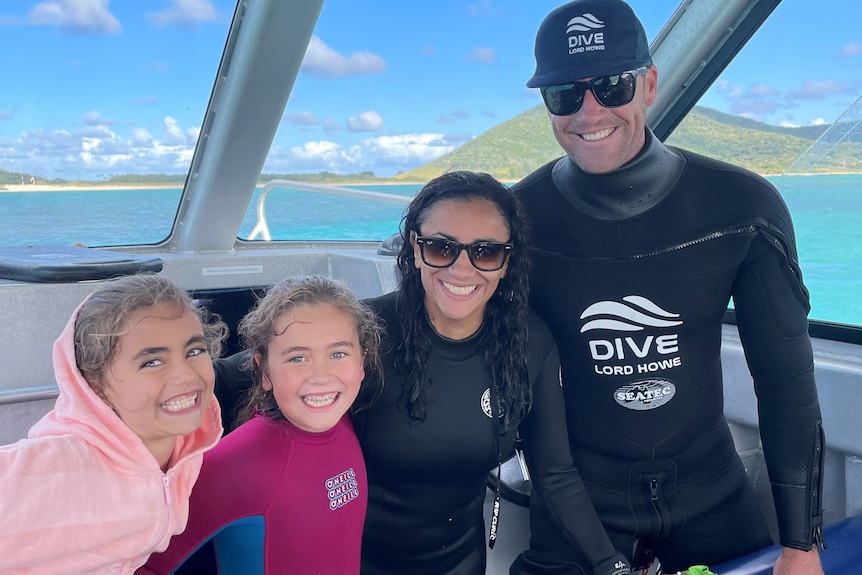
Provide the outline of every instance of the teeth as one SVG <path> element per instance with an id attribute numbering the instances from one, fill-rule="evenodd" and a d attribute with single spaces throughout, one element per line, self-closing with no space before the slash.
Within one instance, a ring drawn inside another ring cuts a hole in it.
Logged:
<path id="1" fill-rule="evenodd" d="M 303 402 L 312 407 L 323 407 L 328 405 L 334 402 L 337 398 L 339 394 L 336 392 L 329 394 L 324 395 L 306 396 L 302 396 Z"/>
<path id="2" fill-rule="evenodd" d="M 609 128 L 604 130 L 590 134 L 582 134 L 581 136 L 584 140 L 591 141 L 596 141 L 604 138 L 608 136 L 613 132 L 613 128 Z"/>
<path id="3" fill-rule="evenodd" d="M 472 286 L 459 287 L 443 282 L 444 287 L 449 291 L 454 294 L 459 295 L 468 295 L 476 290 L 477 286 L 474 285 Z"/>
<path id="4" fill-rule="evenodd" d="M 194 406 L 197 400 L 197 393 L 180 398 L 171 400 L 160 404 L 160 407 L 170 412 L 176 412 L 188 409 Z"/>

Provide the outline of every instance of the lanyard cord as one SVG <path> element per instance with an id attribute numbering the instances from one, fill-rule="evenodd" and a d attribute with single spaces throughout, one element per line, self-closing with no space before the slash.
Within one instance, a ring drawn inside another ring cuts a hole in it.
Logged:
<path id="1" fill-rule="evenodd" d="M 494 501 L 492 509 L 492 514 L 489 533 L 489 540 L 488 544 L 490 549 L 494 548 L 496 542 L 501 501 L 501 478 L 502 456 L 500 441 L 500 407 L 496 392 L 496 384 L 492 382 L 490 388 L 491 409 L 493 425 L 498 456 L 498 462 Z"/>

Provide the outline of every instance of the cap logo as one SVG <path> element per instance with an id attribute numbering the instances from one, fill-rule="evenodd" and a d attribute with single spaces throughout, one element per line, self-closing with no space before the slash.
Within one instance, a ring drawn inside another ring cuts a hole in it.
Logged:
<path id="1" fill-rule="evenodd" d="M 604 33 L 595 31 L 605 28 L 604 22 L 600 20 L 590 13 L 584 13 L 583 15 L 572 18 L 567 25 L 566 33 L 569 34 L 568 40 L 569 54 L 575 54 L 588 51 L 605 50 Z"/>

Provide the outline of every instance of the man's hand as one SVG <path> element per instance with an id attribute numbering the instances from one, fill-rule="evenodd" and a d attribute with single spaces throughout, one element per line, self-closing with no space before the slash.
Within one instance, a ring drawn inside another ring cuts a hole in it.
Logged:
<path id="1" fill-rule="evenodd" d="M 809 551 L 805 551 L 784 547 L 781 554 L 774 564 L 773 575 L 824 575 L 819 556 L 816 546 Z"/>

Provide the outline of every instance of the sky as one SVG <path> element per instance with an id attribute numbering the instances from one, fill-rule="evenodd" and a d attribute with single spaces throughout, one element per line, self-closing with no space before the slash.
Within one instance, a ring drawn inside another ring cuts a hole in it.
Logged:
<path id="1" fill-rule="evenodd" d="M 272 173 L 332 172 L 349 174 L 368 170 L 385 177 L 423 165 L 542 102 L 538 91 L 524 87 L 534 68 L 533 42 L 539 23 L 560 0 L 326 0 L 263 172 Z M 0 95 L 0 169 L 48 178 L 97 180 L 120 174 L 183 174 L 187 172 L 235 5 L 231 0 L 7 0 L 0 4 L 0 50 L 4 75 Z M 857 0 L 783 0 L 771 18 L 699 104 L 776 125 L 797 126 L 833 122 L 862 95 L 862 4 Z M 630 0 L 652 40 L 678 5 L 678 0 Z"/>

